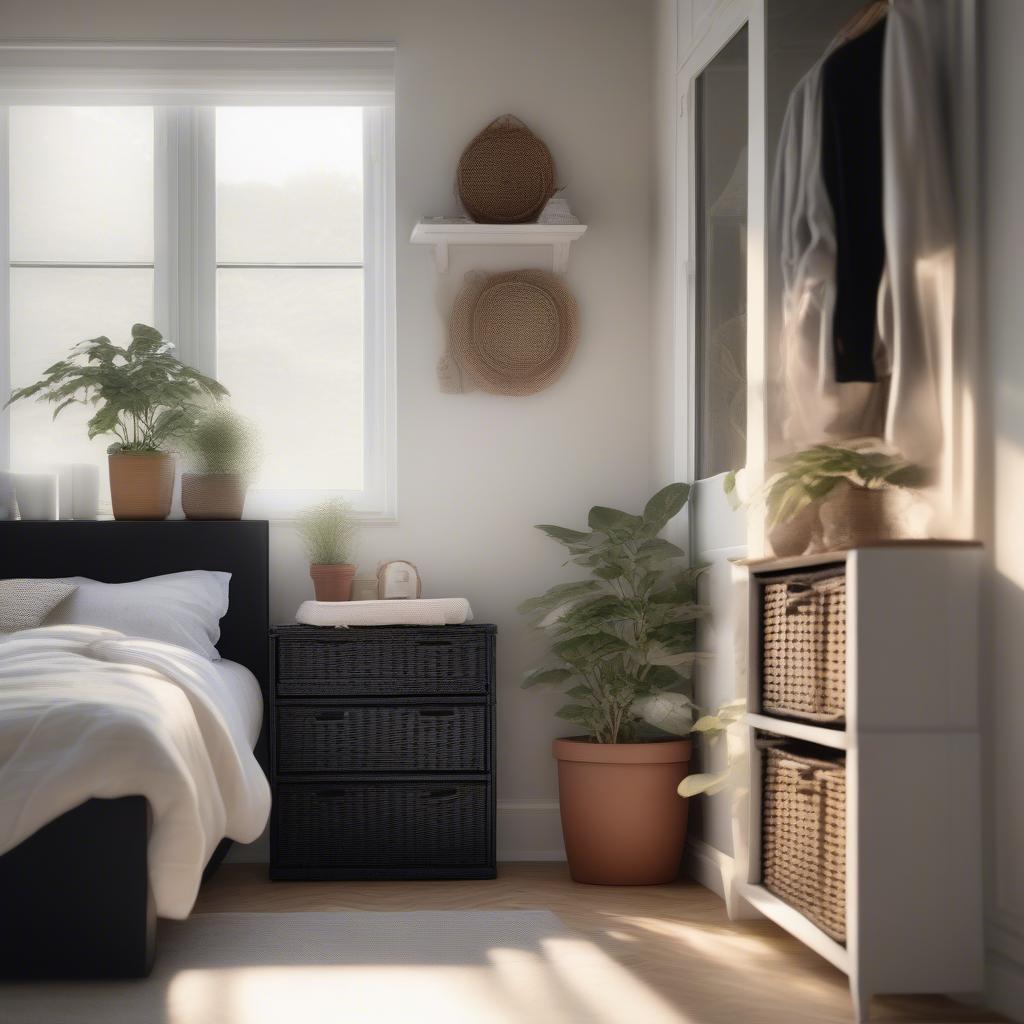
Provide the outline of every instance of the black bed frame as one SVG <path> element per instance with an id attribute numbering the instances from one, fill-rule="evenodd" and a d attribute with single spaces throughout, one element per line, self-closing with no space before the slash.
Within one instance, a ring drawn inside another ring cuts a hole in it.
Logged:
<path id="1" fill-rule="evenodd" d="M 155 955 L 156 916 L 146 864 L 151 811 L 144 796 L 127 796 L 117 799 L 92 799 L 59 817 L 0 857 L 0 975 L 7 977 L 135 977 L 148 975 Z M 196 568 L 231 572 L 230 608 L 221 622 L 220 655 L 248 667 L 259 680 L 266 704 L 268 672 L 268 524 L 264 521 L 214 522 L 37 522 L 0 522 L 0 578 L 83 576 L 113 584 Z M 210 859 L 204 879 L 217 867 L 231 843 L 225 839 Z M 256 750 L 261 764 L 266 766 L 266 736 L 261 734 Z"/>

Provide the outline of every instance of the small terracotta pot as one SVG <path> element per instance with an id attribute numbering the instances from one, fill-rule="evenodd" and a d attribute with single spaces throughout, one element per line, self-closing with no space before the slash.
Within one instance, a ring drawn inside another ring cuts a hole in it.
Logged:
<path id="1" fill-rule="evenodd" d="M 243 512 L 247 486 L 241 474 L 205 474 L 183 473 L 181 479 L 181 500 L 183 512 L 188 520 L 241 520 Z"/>
<path id="2" fill-rule="evenodd" d="M 676 789 L 688 772 L 691 749 L 690 740 L 627 744 L 597 744 L 581 738 L 555 739 L 552 751 L 558 762 L 560 810 L 570 874 L 575 881 L 589 884 L 628 885 L 660 884 L 674 880 L 679 874 L 686 834 L 688 801 L 679 797 Z"/>
<path id="3" fill-rule="evenodd" d="M 171 453 L 158 452 L 142 454 L 108 454 L 111 497 L 114 518 L 118 520 L 161 520 L 166 518 L 170 511 L 175 473 L 175 458 Z"/>
<path id="4" fill-rule="evenodd" d="M 314 584 L 315 600 L 320 601 L 337 602 L 351 600 L 352 585 L 357 567 L 351 564 L 340 564 L 338 565 L 310 565 L 310 575 Z"/>
<path id="5" fill-rule="evenodd" d="M 827 550 L 841 550 L 907 538 L 914 535 L 909 519 L 913 498 L 904 488 L 888 487 L 871 489 L 855 486 L 844 480 L 831 491 L 821 506 L 820 512 L 823 529 L 823 541 Z"/>

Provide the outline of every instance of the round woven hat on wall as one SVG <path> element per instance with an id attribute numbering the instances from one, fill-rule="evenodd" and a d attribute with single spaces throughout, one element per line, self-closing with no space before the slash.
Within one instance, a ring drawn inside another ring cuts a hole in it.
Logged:
<path id="1" fill-rule="evenodd" d="M 475 387 L 494 394 L 529 395 L 545 389 L 557 379 L 572 358 L 578 339 L 578 308 L 574 297 L 557 276 L 538 270 L 522 270 L 490 275 L 471 273 L 455 301 L 451 317 L 448 359 L 453 360 L 462 376 L 462 386 L 451 390 L 469 390 Z"/>
<path id="2" fill-rule="evenodd" d="M 555 192 L 555 168 L 549 149 L 523 122 L 510 114 L 497 119 L 475 137 L 466 148 L 459 161 L 457 173 L 457 189 L 460 200 L 471 218 L 480 223 L 521 223 L 535 221 L 547 202 Z"/>

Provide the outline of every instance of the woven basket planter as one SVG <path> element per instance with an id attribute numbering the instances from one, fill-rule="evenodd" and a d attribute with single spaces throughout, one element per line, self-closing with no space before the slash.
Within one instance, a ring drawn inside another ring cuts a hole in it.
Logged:
<path id="1" fill-rule="evenodd" d="M 457 173 L 457 193 L 470 218 L 479 223 L 522 223 L 535 221 L 556 190 L 554 164 L 548 148 L 522 121 L 511 115 L 505 115 L 492 122 L 469 143 L 459 161 Z"/>
<path id="2" fill-rule="evenodd" d="M 765 887 L 795 908 L 837 942 L 846 942 L 846 784 L 844 763 L 810 757 L 786 748 L 764 750 L 762 802 L 762 881 Z"/>
<path id="3" fill-rule="evenodd" d="M 186 518 L 192 520 L 241 520 L 243 512 L 247 485 L 240 474 L 203 474 L 183 473 L 181 479 L 181 504 Z"/>
<path id="4" fill-rule="evenodd" d="M 822 503 L 820 510 L 824 545 L 827 550 L 843 550 L 904 539 L 915 535 L 910 522 L 910 512 L 914 499 L 907 490 L 895 487 L 867 488 L 854 486 L 846 481 L 841 481 Z"/>
<path id="5" fill-rule="evenodd" d="M 761 705 L 763 711 L 824 723 L 842 723 L 845 717 L 846 703 L 846 577 L 841 567 L 819 573 L 771 577 L 762 580 L 761 612 L 762 624 Z"/>
<path id="6" fill-rule="evenodd" d="M 108 460 L 113 517 L 118 520 L 161 520 L 166 518 L 170 512 L 175 473 L 175 457 L 165 451 L 145 454 L 109 454 Z"/>

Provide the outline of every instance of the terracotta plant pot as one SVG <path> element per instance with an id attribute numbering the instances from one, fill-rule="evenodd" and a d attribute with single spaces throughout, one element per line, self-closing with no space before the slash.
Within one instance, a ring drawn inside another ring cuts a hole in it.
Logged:
<path id="1" fill-rule="evenodd" d="M 181 479 L 181 504 L 186 518 L 192 520 L 241 520 L 247 488 L 243 477 L 239 474 L 205 474 L 183 473 Z"/>
<path id="2" fill-rule="evenodd" d="M 571 878 L 582 883 L 617 885 L 659 884 L 674 880 L 679 872 L 685 842 L 688 802 L 677 795 L 677 787 L 688 772 L 691 749 L 690 740 L 627 744 L 599 744 L 576 738 L 555 739 L 552 751 L 558 762 L 560 812 Z"/>
<path id="3" fill-rule="evenodd" d="M 340 564 L 338 565 L 310 565 L 310 575 L 314 584 L 315 600 L 320 601 L 326 601 L 330 602 L 347 601 L 351 600 L 352 585 L 357 567 L 351 564 Z"/>
<path id="4" fill-rule="evenodd" d="M 819 516 L 819 504 L 812 503 L 794 517 L 773 527 L 769 534 L 769 541 L 776 557 L 788 557 L 802 554 L 820 549 L 822 542 L 822 528 Z"/>
<path id="5" fill-rule="evenodd" d="M 911 529 L 909 513 L 914 499 L 905 489 L 890 487 L 872 489 L 855 486 L 844 480 L 833 489 L 821 505 L 820 514 L 823 527 L 823 541 L 827 550 L 841 550 L 907 538 L 917 534 Z"/>
<path id="6" fill-rule="evenodd" d="M 171 453 L 159 452 L 142 454 L 109 454 L 108 459 L 111 496 L 114 518 L 118 520 L 161 520 L 166 518 L 170 511 L 175 473 L 175 459 Z"/>

